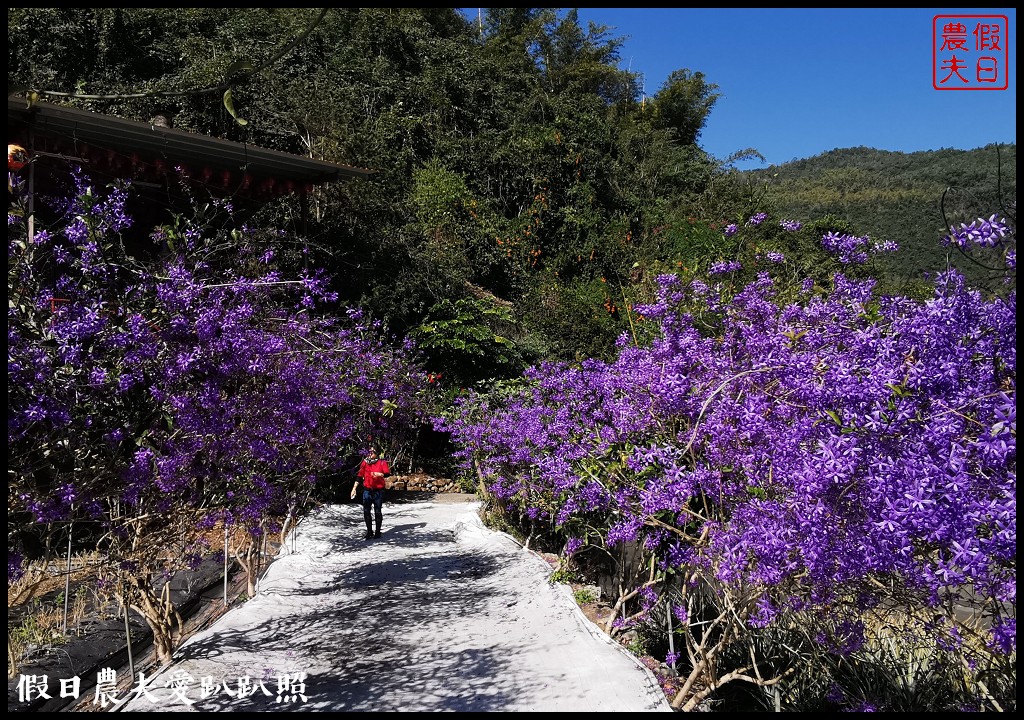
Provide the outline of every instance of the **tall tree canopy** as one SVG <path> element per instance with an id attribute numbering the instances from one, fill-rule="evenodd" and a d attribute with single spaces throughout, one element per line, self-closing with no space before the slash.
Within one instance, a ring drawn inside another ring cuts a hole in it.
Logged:
<path id="1" fill-rule="evenodd" d="M 582 349 L 610 352 L 616 336 L 628 328 L 627 317 L 604 306 L 630 292 L 635 265 L 665 259 L 666 248 L 652 231 L 682 220 L 721 170 L 694 144 L 718 95 L 700 72 L 676 71 L 651 104 L 640 103 L 639 75 L 618 67 L 622 41 L 597 24 L 582 25 L 575 10 L 497 7 L 470 19 L 455 9 L 15 8 L 9 10 L 9 78 L 12 86 L 38 92 L 40 98 L 145 121 L 160 111 L 173 117 L 174 127 L 377 170 L 372 181 L 317 191 L 309 239 L 319 262 L 334 274 L 341 297 L 364 303 L 398 332 L 409 332 L 425 321 L 434 305 L 481 296 L 512 303 L 523 360 L 551 355 L 569 359 Z M 266 208 L 267 223 L 294 228 L 297 210 L 284 204 Z M 560 325 L 585 332 L 550 332 Z M 434 209 L 423 214 L 427 194 Z"/>

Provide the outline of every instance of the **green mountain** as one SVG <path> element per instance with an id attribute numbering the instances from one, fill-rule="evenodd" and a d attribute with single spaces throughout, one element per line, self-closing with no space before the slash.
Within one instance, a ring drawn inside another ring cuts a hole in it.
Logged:
<path id="1" fill-rule="evenodd" d="M 985 281 L 986 271 L 960 255 L 956 249 L 944 247 L 940 241 L 949 226 L 994 214 L 1015 216 L 1016 192 L 1016 145 L 990 145 L 970 151 L 947 149 L 909 153 L 886 151 L 863 147 L 836 149 L 816 156 L 758 170 L 744 172 L 750 182 L 766 186 L 770 204 L 779 215 L 806 222 L 830 214 L 851 222 L 858 232 L 879 241 L 890 240 L 898 243 L 901 250 L 886 259 L 882 267 L 894 283 L 922 277 L 923 273 L 945 269 L 948 262 L 964 271 L 973 281 Z"/>

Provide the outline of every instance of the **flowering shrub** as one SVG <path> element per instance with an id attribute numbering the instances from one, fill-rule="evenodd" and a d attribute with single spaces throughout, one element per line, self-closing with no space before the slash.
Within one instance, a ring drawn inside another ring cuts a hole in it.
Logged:
<path id="1" fill-rule="evenodd" d="M 713 263 L 709 268 L 707 273 L 710 275 L 726 274 L 738 271 L 742 269 L 741 263 L 734 261 L 721 261 Z"/>
<path id="2" fill-rule="evenodd" d="M 691 666 L 673 705 L 691 710 L 721 683 L 740 677 L 756 684 L 779 681 L 792 671 L 779 645 L 758 645 L 775 672 L 747 670 L 752 656 L 744 644 L 756 636 L 777 638 L 799 616 L 816 618 L 806 641 L 823 652 L 848 656 L 862 651 L 874 628 L 856 620 L 883 609 L 903 608 L 909 620 L 889 631 L 941 649 L 955 646 L 971 665 L 1015 650 L 1015 295 L 987 301 L 952 271 L 938 277 L 933 297 L 924 302 L 874 296 L 874 281 L 835 276 L 827 293 L 805 283 L 799 302 L 782 302 L 771 274 L 764 272 L 733 296 L 728 286 L 661 276 L 658 301 L 635 310 L 660 325 L 659 338 L 647 348 L 622 343 L 616 361 L 542 365 L 527 372 L 521 385 L 494 396 L 469 395 L 439 426 L 452 432 L 466 466 L 475 465 L 495 499 L 563 537 L 576 552 L 636 543 L 653 568 L 624 594 L 618 628 L 644 620 L 668 591 L 691 620 L 682 631 Z M 870 249 L 866 238 L 835 234 L 822 242 L 854 263 Z M 986 623 L 977 643 L 953 608 L 974 607 Z M 725 657 L 735 657 L 736 669 L 723 665 Z"/>
<path id="3" fill-rule="evenodd" d="M 857 236 L 828 232 L 822 238 L 822 243 L 825 248 L 836 256 L 840 263 L 846 264 L 853 263 L 861 264 L 867 262 L 868 256 L 867 250 L 871 239 L 867 236 Z"/>
<path id="4" fill-rule="evenodd" d="M 169 250 L 163 260 L 147 265 L 125 253 L 117 234 L 132 222 L 123 213 L 126 188 L 115 188 L 105 196 L 78 172 L 74 197 L 60 205 L 61 219 L 48 230 L 28 237 L 17 208 L 9 216 L 9 524 L 34 531 L 84 518 L 97 522 L 111 577 L 119 584 L 119 595 L 146 615 L 161 659 L 168 660 L 178 619 L 173 607 L 158 596 L 159 581 L 200 553 L 196 530 L 218 522 L 244 526 L 253 544 L 266 530 L 270 517 L 302 513 L 318 475 L 337 471 L 373 437 L 386 444 L 414 431 L 426 413 L 430 386 L 409 345 L 395 348 L 377 323 L 367 323 L 357 308 L 341 319 L 313 312 L 331 299 L 321 272 L 307 272 L 289 281 L 272 265 L 273 253 L 255 244 L 252 230 L 216 229 L 199 216 L 157 229 L 153 237 Z M 215 247 L 232 246 L 231 265 L 214 265 Z"/>

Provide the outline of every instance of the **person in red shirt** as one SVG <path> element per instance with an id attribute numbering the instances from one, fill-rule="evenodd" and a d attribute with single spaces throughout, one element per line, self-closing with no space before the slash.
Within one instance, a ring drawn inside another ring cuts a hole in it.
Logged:
<path id="1" fill-rule="evenodd" d="M 352 489 L 351 498 L 355 499 L 359 482 L 363 482 L 362 502 L 366 532 L 365 539 L 381 538 L 382 510 L 383 495 L 386 485 L 385 477 L 390 474 L 390 468 L 386 459 L 378 455 L 377 448 L 370 446 L 368 456 L 361 461 L 357 474 L 357 478 Z M 375 527 L 371 522 L 375 520 Z"/>

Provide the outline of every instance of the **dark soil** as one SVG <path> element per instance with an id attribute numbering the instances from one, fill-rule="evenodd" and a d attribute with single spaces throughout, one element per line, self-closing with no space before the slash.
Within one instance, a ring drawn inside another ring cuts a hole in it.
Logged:
<path id="1" fill-rule="evenodd" d="M 121 695 L 132 686 L 140 671 L 150 674 L 157 668 L 150 629 L 142 617 L 132 610 L 127 614 L 131 643 L 129 652 L 124 616 L 117 617 L 94 605 L 87 608 L 79 627 L 70 628 L 65 642 L 35 649 L 19 664 L 17 676 L 8 679 L 8 712 L 99 711 L 101 707 L 93 704 L 98 673 L 107 667 L 115 670 Z M 183 619 L 182 641 L 207 626 L 236 603 L 243 602 L 246 589 L 245 577 L 236 564 L 229 568 L 227 588 L 228 606 L 224 604 L 225 587 L 222 561 L 209 558 L 193 571 L 182 571 L 171 579 L 171 597 Z M 45 676 L 47 698 L 33 691 L 26 697 L 22 686 L 27 676 L 35 676 L 38 683 Z M 62 697 L 61 680 L 78 676 L 80 683 L 77 697 Z M 53 602 L 62 589 L 45 593 L 39 600 Z M 266 568 L 272 561 L 278 546 L 272 542 Z M 18 608 L 9 608 L 9 622 L 18 615 Z"/>

